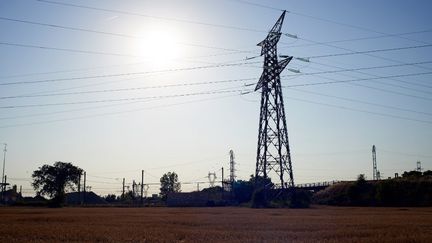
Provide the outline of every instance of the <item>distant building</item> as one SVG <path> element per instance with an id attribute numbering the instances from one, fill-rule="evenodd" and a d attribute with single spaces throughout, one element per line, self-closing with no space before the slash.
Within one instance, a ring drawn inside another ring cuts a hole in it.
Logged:
<path id="1" fill-rule="evenodd" d="M 68 205 L 79 205 L 83 203 L 83 204 L 92 205 L 101 205 L 108 204 L 104 199 L 97 195 L 93 192 L 89 191 L 91 192 L 74 192 L 68 193 L 66 194 L 65 203 Z"/>
<path id="2" fill-rule="evenodd" d="M 180 193 L 168 193 L 167 198 L 166 204 L 170 207 L 196 207 L 221 206 L 232 205 L 233 203 L 228 192 L 224 192 L 220 191 L 217 192 L 213 191 L 196 191 L 198 192 Z"/>
<path id="3" fill-rule="evenodd" d="M 3 200 L 4 204 L 13 204 L 23 199 L 20 193 L 17 192 L 17 187 L 15 184 L 12 188 L 3 192 Z"/>

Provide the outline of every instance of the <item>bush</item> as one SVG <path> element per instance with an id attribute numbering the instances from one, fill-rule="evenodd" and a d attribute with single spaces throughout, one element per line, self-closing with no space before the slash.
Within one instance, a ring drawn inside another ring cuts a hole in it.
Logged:
<path id="1" fill-rule="evenodd" d="M 313 197 L 313 202 L 320 204 L 344 206 L 432 206 L 432 177 L 427 177 L 408 176 L 403 178 L 397 178 L 393 179 L 367 182 L 368 181 L 359 180 L 352 182 L 339 183 L 329 187 L 322 191 L 316 193 Z"/>
<path id="2" fill-rule="evenodd" d="M 291 208 L 308 208 L 310 205 L 312 197 L 312 193 L 309 191 L 297 189 L 295 189 L 289 194 L 288 201 L 288 206 Z"/>
<path id="3" fill-rule="evenodd" d="M 267 200 L 267 196 L 265 190 L 262 188 L 255 190 L 252 196 L 252 207 L 255 208 L 260 208 L 267 207 L 269 206 Z"/>

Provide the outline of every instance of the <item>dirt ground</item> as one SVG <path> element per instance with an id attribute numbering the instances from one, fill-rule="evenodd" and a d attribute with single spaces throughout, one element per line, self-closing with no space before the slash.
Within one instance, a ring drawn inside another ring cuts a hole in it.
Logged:
<path id="1" fill-rule="evenodd" d="M 62 208 L 58 209 L 6 207 L 0 208 L 0 242 L 432 242 L 432 208 L 370 208 L 348 207 L 331 207 L 315 206 L 309 209 L 256 209 L 227 207 L 229 208 Z"/>

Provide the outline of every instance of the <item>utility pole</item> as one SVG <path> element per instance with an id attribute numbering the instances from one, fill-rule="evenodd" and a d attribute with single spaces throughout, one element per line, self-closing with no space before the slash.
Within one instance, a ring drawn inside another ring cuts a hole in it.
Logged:
<path id="1" fill-rule="evenodd" d="M 86 201 L 86 173 L 84 170 L 84 177 L 83 186 L 84 184 L 83 188 L 84 196 L 83 194 L 84 202 L 85 205 Z"/>
<path id="2" fill-rule="evenodd" d="M 221 168 L 222 176 L 222 190 L 224 190 L 224 167 Z"/>
<path id="3" fill-rule="evenodd" d="M 123 178 L 122 187 L 122 199 L 124 199 L 125 195 L 125 178 Z"/>
<path id="4" fill-rule="evenodd" d="M 144 179 L 144 170 L 142 170 L 142 174 L 141 187 L 141 207 L 143 204 L 143 195 L 144 183 L 143 185 Z"/>
<path id="5" fill-rule="evenodd" d="M 376 155 L 376 148 L 374 144 L 372 147 L 372 152 L 373 168 L 373 180 L 377 180 L 377 170 Z"/>
<path id="6" fill-rule="evenodd" d="M 199 182 L 197 182 L 197 191 L 199 192 L 200 191 L 199 186 Z"/>
<path id="7" fill-rule="evenodd" d="M 4 147 L 3 151 L 4 153 L 3 160 L 2 177 L 2 189 L 1 187 L 2 193 L 2 201 L 3 199 L 3 192 L 4 192 L 6 187 L 5 172 L 5 163 L 6 159 L 7 145 L 8 144 L 4 143 Z"/>
<path id="8" fill-rule="evenodd" d="M 255 91 L 261 90 L 261 99 L 259 129 L 255 177 L 269 178 L 269 173 L 275 173 L 279 180 L 281 188 L 294 187 L 294 182 L 288 137 L 284 105 L 280 78 L 280 74 L 292 59 L 292 56 L 283 57 L 286 58 L 278 62 L 277 44 L 281 36 L 281 30 L 286 11 L 284 11 L 263 41 L 257 44 L 261 47 L 261 56 L 264 56 L 264 64 L 262 74 L 256 86 Z"/>
<path id="9" fill-rule="evenodd" d="M 20 185 L 19 193 L 22 198 L 22 185 Z"/>
<path id="10" fill-rule="evenodd" d="M 78 198 L 80 204 L 81 202 L 81 173 L 79 174 L 78 183 Z"/>
<path id="11" fill-rule="evenodd" d="M 234 184 L 235 180 L 235 158 L 233 150 L 230 150 L 229 155 L 230 153 L 230 179 L 229 177 L 230 185 L 230 190 L 233 191 Z"/>
<path id="12" fill-rule="evenodd" d="M 135 196 L 135 180 L 133 180 L 132 187 L 132 196 L 134 202 Z"/>

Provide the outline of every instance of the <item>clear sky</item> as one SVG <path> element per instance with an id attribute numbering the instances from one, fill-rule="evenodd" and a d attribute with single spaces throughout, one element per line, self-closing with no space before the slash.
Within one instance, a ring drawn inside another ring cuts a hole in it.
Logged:
<path id="1" fill-rule="evenodd" d="M 99 194 L 120 193 L 122 177 L 130 184 L 133 179 L 140 181 L 141 169 L 145 170 L 145 183 L 157 183 L 161 175 L 168 171 L 177 171 L 181 182 L 183 191 L 195 190 L 197 181 L 207 181 L 207 172 L 216 172 L 220 180 L 222 166 L 228 176 L 230 148 L 235 151 L 238 179 L 246 179 L 254 173 L 259 115 L 259 92 L 249 93 L 261 74 L 262 57 L 256 44 L 262 40 L 284 9 L 288 11 L 282 30 L 284 34 L 279 44 L 279 53 L 300 58 L 309 58 L 310 62 L 294 59 L 283 73 L 282 80 L 295 183 L 302 183 L 335 180 L 351 180 L 361 173 L 372 179 L 371 145 L 376 144 L 378 168 L 384 178 L 416 168 L 416 161 L 420 160 L 424 169 L 432 169 L 432 94 L 431 69 L 432 56 L 431 1 L 357 1 L 349 0 L 313 1 L 193 0 L 123 1 L 95 0 L 70 1 L 2 0 L 0 6 L 0 142 L 7 143 L 6 172 L 12 184 L 22 185 L 26 194 L 31 194 L 30 176 L 33 171 L 43 164 L 61 161 L 72 162 L 88 172 L 88 184 Z M 152 185 L 148 193 L 158 192 L 158 185 Z"/>

